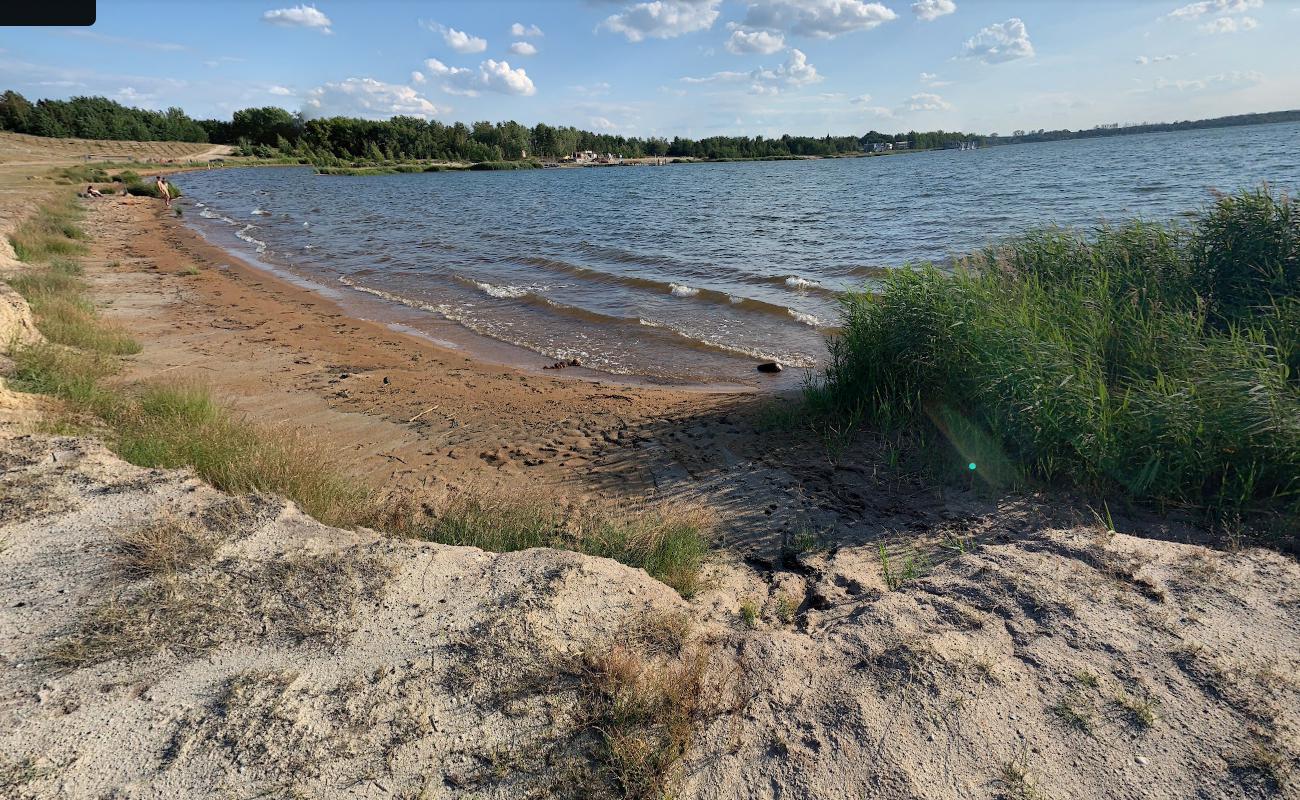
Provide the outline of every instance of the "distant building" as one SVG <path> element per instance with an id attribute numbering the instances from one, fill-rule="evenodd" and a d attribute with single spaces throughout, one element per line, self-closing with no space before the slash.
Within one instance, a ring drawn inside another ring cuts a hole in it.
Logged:
<path id="1" fill-rule="evenodd" d="M 867 145 L 864 149 L 866 152 L 877 153 L 889 151 L 895 148 L 892 142 L 875 142 Z"/>
<path id="2" fill-rule="evenodd" d="M 891 149 L 898 150 L 903 150 L 910 149 L 910 142 L 906 140 L 894 142 Z"/>

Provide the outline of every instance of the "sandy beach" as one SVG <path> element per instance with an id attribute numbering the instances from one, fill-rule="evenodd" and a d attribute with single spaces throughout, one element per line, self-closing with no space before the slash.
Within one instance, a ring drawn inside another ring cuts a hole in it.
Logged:
<path id="1" fill-rule="evenodd" d="M 139 469 L 92 437 L 48 431 L 40 412 L 57 401 L 0 388 L 0 594 L 0 787 L 14 797 L 652 797 L 729 798 L 828 797 L 1292 797 L 1300 687 L 1300 569 L 1290 555 L 1216 539 L 1189 513 L 1101 505 L 1065 492 L 998 491 L 975 482 L 945 484 L 898 467 L 909 456 L 869 430 L 838 440 L 813 433 L 774 395 L 664 388 L 495 364 L 349 313 L 331 298 L 262 270 L 207 242 L 155 199 L 115 196 L 79 200 L 89 253 L 79 259 L 95 305 L 141 343 L 111 382 L 200 382 L 254 423 L 291 429 L 320 444 L 339 468 L 377 487 L 414 490 L 434 505 L 451 495 L 528 496 L 561 506 L 672 503 L 703 509 L 719 521 L 698 593 L 684 597 L 640 567 L 544 546 L 503 553 L 324 525 L 287 500 L 263 493 L 233 496 L 204 483 L 191 469 Z M 48 178 L 67 153 L 0 164 L 0 225 L 13 225 L 46 198 L 73 190 Z M 139 542 L 181 542 L 172 566 L 142 575 L 124 568 Z M 606 731 L 640 705 L 621 752 Z M 19 331 L 27 304 L 6 297 L 4 326 Z M 668 760 L 650 771 L 634 755 L 645 742 Z M 4 256 L 9 278 L 31 267 Z"/>

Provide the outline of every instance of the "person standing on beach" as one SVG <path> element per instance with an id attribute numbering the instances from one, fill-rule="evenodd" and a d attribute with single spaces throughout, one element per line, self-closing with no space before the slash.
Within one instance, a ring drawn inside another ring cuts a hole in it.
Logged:
<path id="1" fill-rule="evenodd" d="M 160 196 L 164 199 L 166 207 L 170 208 L 172 200 L 170 190 L 167 183 L 161 175 L 156 176 L 156 187 Z"/>

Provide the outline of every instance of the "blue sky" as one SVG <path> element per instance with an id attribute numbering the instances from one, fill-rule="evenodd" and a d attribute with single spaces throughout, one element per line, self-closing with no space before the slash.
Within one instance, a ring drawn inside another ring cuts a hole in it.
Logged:
<path id="1" fill-rule="evenodd" d="M 100 0 L 98 22 L 90 29 L 0 29 L 0 87 L 17 89 L 31 98 L 98 94 L 143 107 L 181 106 L 193 115 L 227 117 L 237 108 L 273 104 L 311 115 L 341 114 L 383 118 L 402 112 L 446 121 L 503 120 L 564 124 L 631 135 L 836 134 L 940 128 L 987 132 L 1195 118 L 1300 107 L 1300 74 L 1293 62 L 1300 30 L 1300 0 L 1200 0 L 1196 2 L 1100 2 L 965 0 L 697 0 L 538 2 L 370 2 L 335 0 L 303 5 L 278 0 L 195 3 Z"/>

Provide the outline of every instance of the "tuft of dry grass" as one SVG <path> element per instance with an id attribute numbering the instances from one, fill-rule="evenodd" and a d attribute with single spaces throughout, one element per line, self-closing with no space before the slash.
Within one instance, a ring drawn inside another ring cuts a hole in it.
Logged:
<path id="1" fill-rule="evenodd" d="M 718 685 L 717 652 L 713 643 L 691 638 L 685 617 L 646 620 L 608 648 L 584 654 L 568 665 L 569 674 L 576 679 L 580 712 L 579 729 L 595 735 L 597 744 L 593 756 L 593 768 L 582 796 L 601 796 L 612 792 L 620 798 L 667 798 L 680 775 L 680 764 L 700 723 L 727 711 L 726 692 Z"/>
<path id="2" fill-rule="evenodd" d="M 212 559 L 218 544 L 216 539 L 197 525 L 168 515 L 149 524 L 129 531 L 121 536 L 111 555 L 118 572 L 127 580 L 141 580 L 154 576 L 172 576 Z"/>

